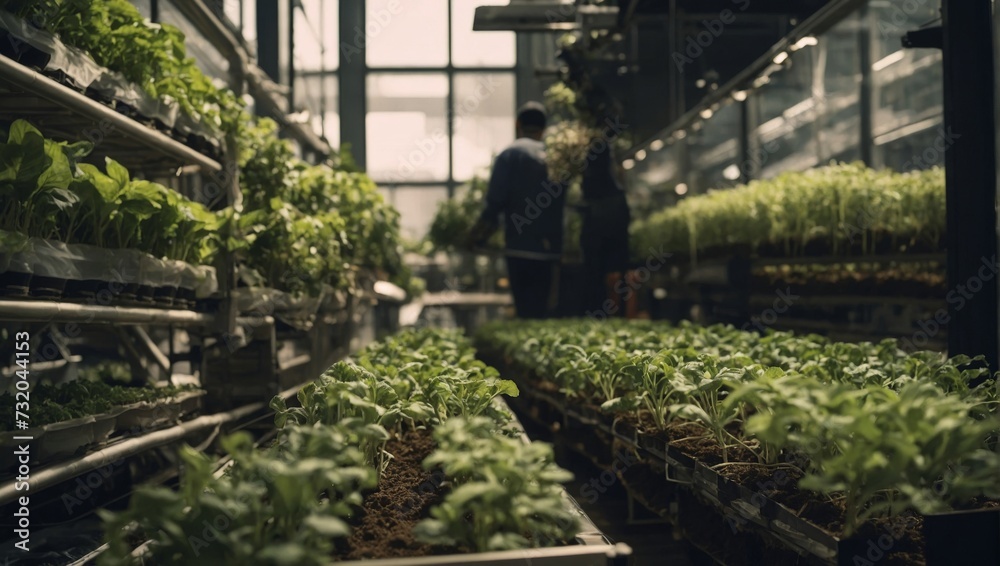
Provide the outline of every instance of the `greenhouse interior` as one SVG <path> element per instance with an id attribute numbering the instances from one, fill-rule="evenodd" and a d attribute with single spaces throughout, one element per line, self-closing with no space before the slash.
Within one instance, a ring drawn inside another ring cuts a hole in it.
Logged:
<path id="1" fill-rule="evenodd" d="M 1000 4 L 989 0 L 0 0 L 0 559 L 3 565 L 524 566 L 1000 566 L 1000 298 L 998 252 Z"/>

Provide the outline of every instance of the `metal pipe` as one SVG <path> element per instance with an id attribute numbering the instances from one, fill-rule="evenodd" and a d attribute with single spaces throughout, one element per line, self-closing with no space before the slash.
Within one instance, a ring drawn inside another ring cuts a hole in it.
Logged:
<path id="1" fill-rule="evenodd" d="M 216 315 L 184 310 L 103 306 L 61 302 L 37 301 L 0 300 L 0 319 L 28 322 L 49 322 L 53 321 L 91 323 L 144 324 L 151 324 L 155 323 L 194 326 L 211 324 Z"/>
<path id="2" fill-rule="evenodd" d="M 220 171 L 222 168 L 220 163 L 179 142 L 81 94 L 66 87 L 8 58 L 0 57 L 0 78 L 12 85 L 51 101 L 70 110 L 90 117 L 97 121 L 109 123 L 116 131 L 149 147 L 171 156 L 186 164 L 196 164 L 211 171 Z"/>
<path id="3" fill-rule="evenodd" d="M 168 429 L 152 432 L 140 437 L 123 441 L 119 443 L 91 453 L 72 461 L 56 465 L 31 474 L 30 481 L 32 492 L 36 493 L 61 482 L 147 450 L 180 440 L 193 433 L 243 418 L 267 407 L 266 403 L 254 403 L 225 413 L 203 416 Z M 16 499 L 19 493 L 14 487 L 18 482 L 14 480 L 0 486 L 0 507 Z"/>

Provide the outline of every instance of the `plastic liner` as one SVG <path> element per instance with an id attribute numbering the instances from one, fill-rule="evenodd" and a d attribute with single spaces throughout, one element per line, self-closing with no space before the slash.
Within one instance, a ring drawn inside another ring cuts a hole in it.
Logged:
<path id="1" fill-rule="evenodd" d="M 154 119 L 186 136 L 191 135 L 203 137 L 215 148 L 222 147 L 216 140 L 221 134 L 218 128 L 197 120 L 181 111 L 179 105 L 168 97 L 161 99 L 155 98 L 120 74 L 100 66 L 85 51 L 66 45 L 57 37 L 4 10 L 0 10 L 0 29 L 6 30 L 14 38 L 49 56 L 45 71 L 62 73 L 82 90 L 89 90 L 106 99 L 118 101 L 144 117 Z"/>
<path id="2" fill-rule="evenodd" d="M 117 407 L 106 413 L 92 415 L 32 428 L 24 431 L 0 432 L 0 472 L 13 469 L 17 462 L 13 453 L 19 441 L 14 436 L 32 436 L 32 462 L 37 465 L 57 461 L 106 444 L 113 438 L 126 433 L 133 434 L 137 431 L 149 431 L 171 425 L 201 410 L 205 391 L 189 391 L 155 402 L 146 402 Z"/>
<path id="3" fill-rule="evenodd" d="M 219 290 L 216 268 L 209 266 L 196 266 L 175 260 L 160 260 L 142 251 L 131 249 L 121 249 L 115 250 L 80 244 L 70 244 L 0 231 L 0 273 L 14 272 L 75 281 L 97 281 L 115 283 L 143 285 L 153 287 L 178 287 L 188 289 L 197 294 L 198 298 L 207 298 Z"/>

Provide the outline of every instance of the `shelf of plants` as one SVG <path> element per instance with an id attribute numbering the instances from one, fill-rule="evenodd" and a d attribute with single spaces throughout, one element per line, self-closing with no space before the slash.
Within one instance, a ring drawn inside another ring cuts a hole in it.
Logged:
<path id="1" fill-rule="evenodd" d="M 176 28 L 146 24 L 129 4 L 109 1 L 87 6 L 54 2 L 4 2 L 0 7 L 0 32 L 4 37 L 0 74 L 6 79 L 4 118 L 33 118 L 47 134 L 70 138 L 83 135 L 99 143 L 105 153 L 149 168 L 160 166 L 162 170 L 192 163 L 210 171 L 221 171 L 224 107 L 239 106 L 232 92 L 216 88 L 175 45 L 183 45 L 184 37 Z"/>
<path id="2" fill-rule="evenodd" d="M 772 179 L 753 181 L 746 185 L 687 198 L 636 223 L 632 230 L 636 255 L 640 257 L 652 249 L 672 254 L 675 262 L 687 262 L 693 265 L 712 259 L 726 259 L 738 255 L 758 259 L 762 265 L 816 263 L 878 262 L 883 260 L 912 261 L 939 260 L 944 236 L 944 175 L 941 169 L 902 173 L 870 169 L 860 164 L 838 164 L 802 172 L 784 173 Z"/>
<path id="3" fill-rule="evenodd" d="M 648 322 L 559 321 L 496 323 L 482 329 L 476 341 L 484 358 L 517 379 L 520 388 L 537 404 L 548 405 L 578 429 L 596 431 L 610 444 L 623 442 L 659 471 L 661 479 L 631 483 L 637 489 L 660 485 L 693 494 L 727 520 L 734 533 L 749 532 L 802 556 L 807 564 L 855 564 L 878 559 L 880 564 L 920 564 L 946 544 L 954 564 L 995 564 L 998 558 L 991 539 L 943 530 L 942 514 L 989 528 L 1000 518 L 1000 450 L 997 446 L 999 382 L 973 359 L 923 351 L 906 353 L 895 340 L 855 344 L 834 342 L 818 336 L 773 332 L 761 335 L 724 326 L 705 327 Z M 727 556 L 727 563 L 744 563 L 748 557 Z"/>
<path id="4" fill-rule="evenodd" d="M 32 413 L 31 428 L 22 431 L 9 429 L 9 425 L 0 425 L 0 448 L 5 449 L 0 461 L 0 469 L 5 470 L 0 480 L 6 481 L 13 478 L 16 462 L 17 436 L 32 436 L 31 465 L 43 466 L 97 449 L 126 437 L 163 428 L 189 418 L 199 412 L 204 391 L 191 387 L 153 387 L 130 384 L 131 371 L 125 362 L 104 362 L 81 369 L 79 379 L 60 385 L 37 384 L 32 392 L 38 400 Z M 3 392 L 0 396 L 0 416 L 7 417 L 4 423 L 15 423 L 15 401 L 13 393 Z"/>
<path id="5" fill-rule="evenodd" d="M 560 487 L 571 475 L 554 465 L 551 446 L 530 442 L 498 396 L 518 394 L 512 382 L 500 379 L 496 370 L 478 361 L 469 342 L 456 333 L 436 329 L 405 332 L 357 353 L 356 363 L 339 362 L 298 392 L 296 407 L 277 397 L 272 403 L 278 435 L 270 447 L 256 448 L 248 434 L 236 434 L 220 441 L 231 459 L 226 470 L 216 473 L 208 456 L 190 449 L 181 452 L 186 464 L 179 489 L 147 488 L 136 490 L 126 511 L 105 514 L 109 547 L 101 556 L 102 563 L 175 563 L 186 560 L 227 564 L 313 564 L 381 558 L 371 564 L 515 564 L 529 557 L 534 564 L 615 564 L 629 556 L 628 547 L 608 543 Z M 216 522 L 204 544 L 188 544 L 192 537 L 203 540 L 206 519 L 225 516 L 225 527 Z M 142 532 L 152 541 L 136 547 Z"/>

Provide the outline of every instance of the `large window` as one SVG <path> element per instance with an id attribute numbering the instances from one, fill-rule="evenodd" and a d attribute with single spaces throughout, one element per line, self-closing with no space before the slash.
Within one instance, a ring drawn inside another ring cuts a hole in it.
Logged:
<path id="1" fill-rule="evenodd" d="M 366 0 L 366 152 L 368 173 L 385 189 L 389 199 L 400 210 L 405 236 L 416 239 L 425 236 L 440 201 L 455 195 L 457 190 L 477 175 L 487 176 L 493 157 L 513 140 L 516 96 L 514 69 L 516 54 L 513 32 L 472 32 L 475 7 L 483 3 L 473 0 L 428 0 L 417 3 L 398 0 Z"/>
<path id="2" fill-rule="evenodd" d="M 292 33 L 292 117 L 309 124 L 333 146 L 364 140 L 362 165 L 400 211 L 407 236 L 418 239 L 425 234 L 440 201 L 453 196 L 476 176 L 488 176 L 492 159 L 514 138 L 516 46 L 514 32 L 472 32 L 474 13 L 481 0 L 354 0 L 348 5 L 335 0 L 299 0 L 290 3 Z M 222 0 L 222 11 L 252 45 L 256 38 L 256 0 Z M 341 139 L 342 125 L 348 139 Z M 358 25 L 346 25 L 357 18 Z M 359 133 L 363 116 L 364 132 Z"/>

